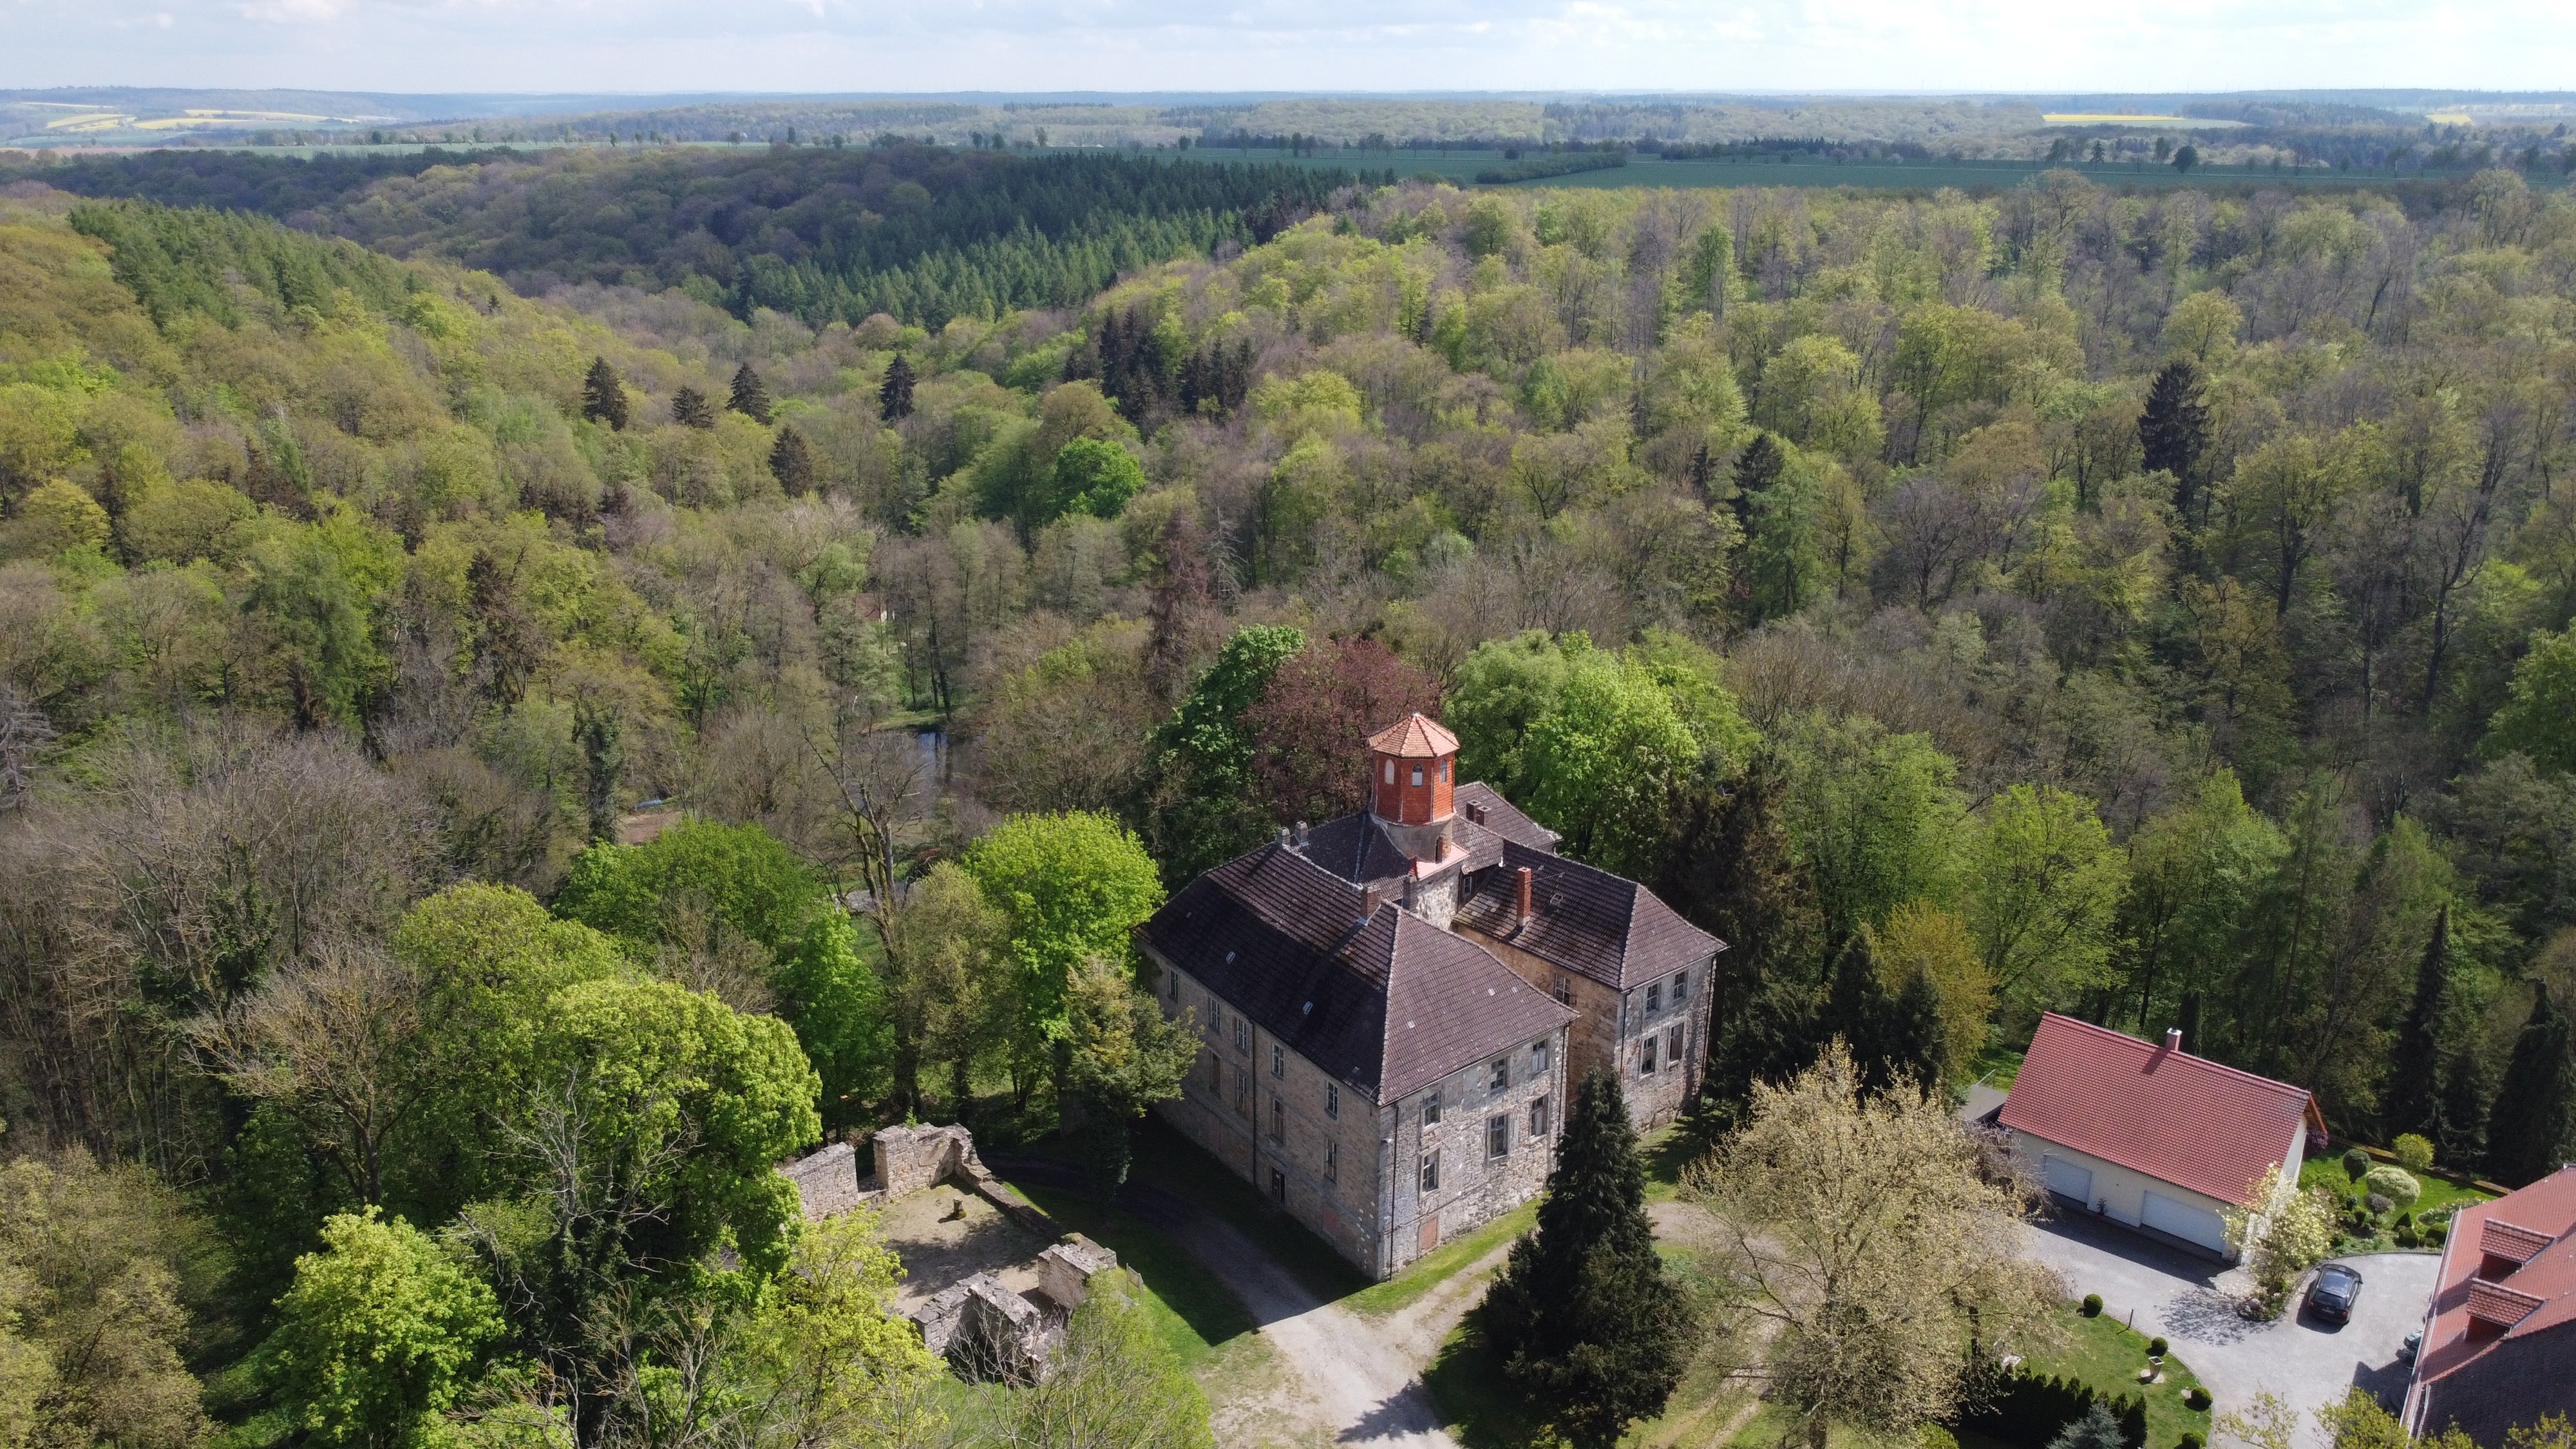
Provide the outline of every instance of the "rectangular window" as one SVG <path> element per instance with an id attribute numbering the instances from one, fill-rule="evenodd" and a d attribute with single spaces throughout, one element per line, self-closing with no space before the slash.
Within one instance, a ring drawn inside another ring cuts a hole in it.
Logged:
<path id="1" fill-rule="evenodd" d="M 1283 1206 L 1286 1204 L 1287 1191 L 1284 1173 L 1276 1168 L 1270 1172 L 1270 1188 L 1274 1201 Z"/>
<path id="2" fill-rule="evenodd" d="M 1417 788 L 1426 784 L 1424 768 L 1418 765 L 1411 768 L 1410 773 L 1410 785 Z"/>
<path id="3" fill-rule="evenodd" d="M 1549 1132 L 1550 1097 L 1542 1095 L 1533 1101 L 1529 1110 L 1529 1135 L 1534 1140 L 1544 1139 Z"/>
<path id="4" fill-rule="evenodd" d="M 1324 1163 L 1324 1175 L 1326 1182 L 1338 1182 L 1338 1142 L 1327 1141 Z"/>
<path id="5" fill-rule="evenodd" d="M 1562 974 L 1554 978 L 1552 993 L 1560 1005 L 1572 1006 L 1572 995 L 1570 979 Z"/>
<path id="6" fill-rule="evenodd" d="M 1649 984 L 1646 989 L 1645 1012 L 1651 1015 L 1661 1009 L 1661 982 Z"/>
<path id="7" fill-rule="evenodd" d="M 1285 1131 L 1284 1102 L 1274 1096 L 1272 1107 L 1270 1130 L 1271 1139 L 1275 1145 L 1284 1143 Z"/>
<path id="8" fill-rule="evenodd" d="M 1222 1074 L 1223 1070 L 1221 1058 L 1211 1049 L 1207 1056 L 1207 1061 L 1209 1076 L 1209 1091 L 1222 1094 L 1223 1084 Z"/>
<path id="9" fill-rule="evenodd" d="M 1235 1109 L 1239 1115 L 1249 1117 L 1252 1111 L 1251 1096 L 1251 1079 L 1248 1071 L 1238 1066 L 1235 1071 Z"/>
<path id="10" fill-rule="evenodd" d="M 1180 991 L 1179 978 L 1177 972 L 1166 972 L 1167 998 L 1177 1004 L 1180 998 Z"/>
<path id="11" fill-rule="evenodd" d="M 1251 1030 L 1248 1019 L 1237 1016 L 1233 1022 L 1233 1031 L 1235 1048 L 1238 1052 L 1247 1053 L 1251 1050 Z"/>
<path id="12" fill-rule="evenodd" d="M 1274 1043 L 1271 1055 L 1271 1068 L 1274 1079 L 1284 1079 L 1284 1047 Z"/>
<path id="13" fill-rule="evenodd" d="M 1494 1059 L 1489 1068 L 1489 1090 L 1498 1093 L 1508 1089 L 1510 1073 L 1508 1057 Z"/>
<path id="14" fill-rule="evenodd" d="M 1653 1076 L 1657 1069 L 1657 1039 L 1651 1033 L 1642 1038 L 1640 1052 L 1640 1076 Z"/>
<path id="15" fill-rule="evenodd" d="M 1424 1193 L 1436 1192 L 1440 1185 L 1440 1174 L 1439 1153 L 1436 1149 L 1423 1153 L 1420 1158 L 1419 1173 L 1419 1190 Z"/>
<path id="16" fill-rule="evenodd" d="M 1489 1117 L 1486 1134 L 1486 1151 L 1489 1159 L 1500 1159 L 1510 1154 L 1512 1119 L 1505 1113 Z"/>
<path id="17" fill-rule="evenodd" d="M 1422 1107 L 1422 1123 L 1424 1127 L 1434 1126 L 1440 1122 L 1442 1109 L 1441 1092 L 1436 1088 L 1425 1095 Z"/>
<path id="18" fill-rule="evenodd" d="M 1686 971 L 1677 974 L 1673 980 L 1673 999 L 1677 1006 L 1688 999 L 1690 984 L 1690 974 Z"/>
<path id="19" fill-rule="evenodd" d="M 1324 1111 L 1328 1119 L 1338 1119 L 1338 1084 L 1327 1083 L 1325 1092 Z"/>
<path id="20" fill-rule="evenodd" d="M 1551 1069 L 1551 1045 L 1546 1039 L 1531 1044 L 1532 1077 L 1545 1077 Z"/>
<path id="21" fill-rule="evenodd" d="M 1664 1042 L 1664 1054 L 1667 1062 L 1676 1069 L 1680 1068 L 1683 1058 L 1683 1027 L 1675 1026 L 1666 1030 Z"/>

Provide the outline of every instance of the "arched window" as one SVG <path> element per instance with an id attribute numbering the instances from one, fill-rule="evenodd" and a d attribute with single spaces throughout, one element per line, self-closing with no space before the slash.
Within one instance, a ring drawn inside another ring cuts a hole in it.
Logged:
<path id="1" fill-rule="evenodd" d="M 1395 772 L 1396 768 L 1394 759 L 1390 758 L 1384 761 L 1384 783 L 1391 785 L 1395 783 Z"/>

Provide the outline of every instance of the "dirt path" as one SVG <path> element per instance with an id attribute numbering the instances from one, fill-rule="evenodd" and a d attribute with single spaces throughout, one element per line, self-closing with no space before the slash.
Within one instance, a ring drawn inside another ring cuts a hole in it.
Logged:
<path id="1" fill-rule="evenodd" d="M 1384 1446 L 1388 1449 L 1457 1449 L 1456 1441 L 1443 1429 L 1418 1373 L 1428 1355 L 1416 1356 L 1381 1323 L 1319 1300 L 1252 1241 L 1221 1220 L 1195 1212 L 1168 1227 L 1174 1239 L 1235 1293 L 1302 1384 L 1304 1394 L 1283 1394 L 1293 1409 L 1340 1444 Z"/>

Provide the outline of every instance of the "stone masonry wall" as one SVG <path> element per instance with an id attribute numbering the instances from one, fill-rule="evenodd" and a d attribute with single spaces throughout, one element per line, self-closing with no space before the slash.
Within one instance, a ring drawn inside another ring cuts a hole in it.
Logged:
<path id="1" fill-rule="evenodd" d="M 1657 1011 L 1647 1014 L 1643 987 L 1630 991 L 1624 1003 L 1620 993 L 1480 931 L 1463 930 L 1459 933 L 1484 945 L 1527 982 L 1554 995 L 1562 984 L 1579 1016 L 1573 1026 L 1566 1081 L 1577 1082 L 1596 1065 L 1617 1074 L 1634 1124 L 1643 1131 L 1678 1120 L 1704 1072 L 1712 964 L 1706 962 L 1689 969 L 1690 994 L 1678 1008 L 1669 1000 L 1671 976 L 1658 979 L 1663 999 Z M 1643 1075 L 1642 1037 L 1651 1030 L 1657 1038 L 1656 1073 Z M 1682 1028 L 1682 1057 L 1677 1069 L 1667 1049 L 1670 1029 Z"/>
<path id="2" fill-rule="evenodd" d="M 898 1199 L 941 1182 L 952 1175 L 962 1175 L 973 1154 L 972 1137 L 962 1126 L 932 1127 L 891 1127 L 879 1129 L 873 1138 L 877 1183 L 889 1199 Z"/>
<path id="3" fill-rule="evenodd" d="M 1529 1042 L 1459 1071 L 1391 1106 L 1389 1115 L 1393 1149 L 1389 1272 L 1537 1196 L 1553 1166 L 1555 1136 L 1561 1131 L 1566 1102 L 1567 1034 L 1561 1029 L 1548 1035 L 1543 1055 Z M 1489 1123 L 1498 1116 L 1510 1121 L 1508 1149 L 1500 1158 L 1489 1155 Z M 1438 1153 L 1438 1186 L 1427 1192 L 1421 1187 L 1424 1156 Z M 1546 1103 L 1545 1134 L 1533 1137 L 1531 1108 L 1543 1098 Z M 1505 1086 L 1493 1087 L 1495 1061 L 1506 1065 Z M 1439 1121 L 1426 1123 L 1426 1109 L 1436 1091 Z"/>

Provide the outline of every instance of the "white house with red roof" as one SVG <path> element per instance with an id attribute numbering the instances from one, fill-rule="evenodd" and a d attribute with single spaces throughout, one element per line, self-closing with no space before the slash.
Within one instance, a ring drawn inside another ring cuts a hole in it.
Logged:
<path id="1" fill-rule="evenodd" d="M 2087 1212 L 2221 1258 L 2232 1257 L 2222 1214 L 2232 1208 L 2268 1212 L 2279 1202 L 2251 1202 L 2251 1193 L 2271 1167 L 2280 1166 L 2283 1198 L 2294 1191 L 2312 1132 L 2321 1143 L 2326 1128 L 2310 1092 L 2186 1053 L 2177 1030 L 2156 1044 L 2052 1012 L 2044 1015 L 2022 1066 L 1995 1118 L 2051 1195 L 2069 1209 Z"/>
<path id="2" fill-rule="evenodd" d="M 2576 1165 L 2494 1200 L 2463 1207 L 2453 1217 L 2402 1417 L 2410 1435 L 2429 1439 L 2456 1425 L 2481 1445 L 2501 1444 L 2511 1427 L 2532 1425 L 2548 1414 L 2576 1415 Z"/>

